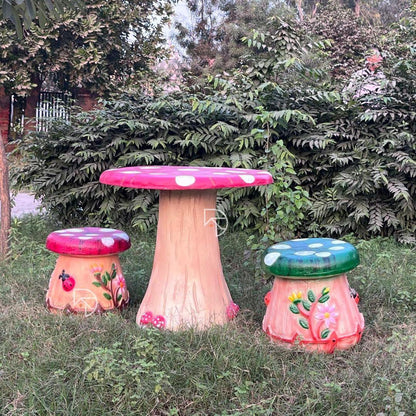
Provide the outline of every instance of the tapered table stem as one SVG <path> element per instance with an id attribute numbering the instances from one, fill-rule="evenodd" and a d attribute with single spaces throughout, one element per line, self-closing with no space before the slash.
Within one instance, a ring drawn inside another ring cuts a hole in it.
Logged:
<path id="1" fill-rule="evenodd" d="M 162 190 L 160 194 L 158 227 L 153 269 L 148 287 L 137 316 L 137 322 L 141 324 L 141 317 L 147 313 L 164 318 L 167 329 L 175 330 L 184 327 L 205 328 L 214 324 L 224 324 L 227 320 L 227 308 L 231 305 L 232 301 L 222 270 L 215 218 L 216 200 L 216 190 L 194 190 L 168 191 Z"/>

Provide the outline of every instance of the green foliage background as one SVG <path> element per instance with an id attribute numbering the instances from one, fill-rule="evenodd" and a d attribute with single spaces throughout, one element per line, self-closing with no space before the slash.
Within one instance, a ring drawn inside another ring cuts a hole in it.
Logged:
<path id="1" fill-rule="evenodd" d="M 235 226 L 254 228 L 271 240 L 290 235 L 353 233 L 360 237 L 393 235 L 402 242 L 415 242 L 416 219 L 414 178 L 416 174 L 415 133 L 415 17 L 411 16 L 391 31 L 383 65 L 385 75 L 378 92 L 357 98 L 343 91 L 343 85 L 331 83 L 326 70 L 331 51 L 331 41 L 311 39 L 293 23 L 277 19 L 271 20 L 268 32 L 255 32 L 244 40 L 252 54 L 244 65 L 227 75 L 210 77 L 207 81 L 166 94 L 162 92 L 138 93 L 103 102 L 99 111 L 76 114 L 69 123 L 57 123 L 48 135 L 36 134 L 18 144 L 23 156 L 23 167 L 15 175 L 16 182 L 30 184 L 47 207 L 65 222 L 78 222 L 121 224 L 131 223 L 146 229 L 156 223 L 157 197 L 155 192 L 120 189 L 98 184 L 99 174 L 107 168 L 147 164 L 165 164 L 243 167 L 269 169 L 274 174 L 275 184 L 268 188 L 228 190 L 220 194 L 219 208 L 229 216 Z M 311 64 L 310 55 L 317 57 Z"/>
<path id="2" fill-rule="evenodd" d="M 260 128 L 265 122 L 246 118 L 246 113 L 233 104 L 212 100 L 199 100 L 197 95 L 183 92 L 155 98 L 142 95 L 111 101 L 102 102 L 102 108 L 92 113 L 81 113 L 75 116 L 70 124 L 58 123 L 49 135 L 38 134 L 22 141 L 19 146 L 25 160 L 15 179 L 21 183 L 30 183 L 47 208 L 65 223 L 84 222 L 87 218 L 90 223 L 127 224 L 131 222 L 142 228 L 148 228 L 156 223 L 157 207 L 157 195 L 155 191 L 145 191 L 119 188 L 103 185 L 97 182 L 102 171 L 115 166 L 124 166 L 154 164 L 171 164 L 271 168 L 280 167 L 277 174 L 285 185 L 272 204 L 282 203 L 278 210 L 292 210 L 291 203 L 295 200 L 302 206 L 305 198 L 302 190 L 289 187 L 294 178 L 289 155 L 281 141 L 268 145 L 268 132 Z M 274 188 L 259 187 L 224 191 L 220 193 L 219 208 L 242 227 L 253 226 L 261 216 L 266 198 L 270 198 Z M 277 119 L 276 123 L 286 115 L 283 111 Z M 297 211 L 291 222 L 301 215 Z"/>
<path id="3" fill-rule="evenodd" d="M 24 37 L 19 37 L 14 24 L 9 20 L 0 20 L 0 85 L 10 94 L 28 97 L 33 89 L 52 82 L 62 91 L 69 91 L 81 87 L 102 95 L 115 91 L 122 85 L 136 84 L 148 74 L 156 59 L 164 54 L 162 27 L 166 23 L 171 10 L 169 1 L 131 0 L 126 1 L 112 0 L 86 0 L 82 7 L 77 7 L 78 1 L 67 5 L 60 2 L 45 2 L 60 8 L 59 14 L 53 19 L 42 18 L 40 6 L 44 2 L 35 0 L 39 17 L 30 27 L 30 21 L 25 24 Z M 18 7 L 22 7 L 33 2 L 26 0 Z M 10 0 L 4 0 L 3 5 L 9 4 Z M 17 15 L 14 21 L 18 24 L 19 20 Z"/>

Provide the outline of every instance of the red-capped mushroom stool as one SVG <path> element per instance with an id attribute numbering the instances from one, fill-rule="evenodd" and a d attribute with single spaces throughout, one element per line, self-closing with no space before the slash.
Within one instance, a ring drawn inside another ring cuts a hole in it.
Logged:
<path id="1" fill-rule="evenodd" d="M 273 341 L 287 345 L 300 344 L 307 349 L 331 353 L 336 349 L 346 349 L 356 344 L 361 338 L 364 327 L 364 319 L 357 306 L 347 280 L 346 272 L 356 267 L 359 263 L 359 255 L 354 246 L 344 241 L 327 238 L 311 238 L 286 241 L 273 245 L 266 250 L 263 256 L 263 267 L 275 277 L 273 288 L 266 296 L 265 301 L 268 306 L 263 322 L 263 329 Z"/>
<path id="2" fill-rule="evenodd" d="M 46 303 L 49 310 L 54 312 L 61 311 L 86 314 L 99 313 L 117 308 L 121 309 L 129 302 L 129 295 L 118 257 L 118 253 L 125 251 L 130 247 L 130 238 L 125 232 L 119 230 L 93 227 L 58 230 L 50 233 L 46 241 L 46 248 L 59 254 L 54 271 L 51 276 L 46 297 Z"/>
<path id="3" fill-rule="evenodd" d="M 160 190 L 158 226 L 154 259 L 152 272 L 147 290 L 137 314 L 137 323 L 142 326 L 150 325 L 175 331 L 185 327 L 204 329 L 212 325 L 224 324 L 235 316 L 239 309 L 232 299 L 223 274 L 218 241 L 216 203 L 217 189 L 231 187 L 244 187 L 266 185 L 273 182 L 271 174 L 266 171 L 245 169 L 174 166 L 139 166 L 107 170 L 101 174 L 99 182 L 124 187 Z"/>

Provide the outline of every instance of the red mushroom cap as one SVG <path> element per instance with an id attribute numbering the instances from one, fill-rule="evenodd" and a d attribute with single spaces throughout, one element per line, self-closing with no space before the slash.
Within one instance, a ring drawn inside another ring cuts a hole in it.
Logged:
<path id="1" fill-rule="evenodd" d="M 131 167 L 105 170 L 100 177 L 100 183 L 125 187 L 148 189 L 171 190 L 196 189 L 212 189 L 234 187 L 246 187 L 251 186 L 264 185 L 272 183 L 273 179 L 270 173 L 264 170 L 243 169 L 239 168 L 207 167 L 179 166 L 139 166 L 135 167 Z"/>
<path id="2" fill-rule="evenodd" d="M 46 248 L 56 253 L 72 255 L 107 255 L 122 252 L 130 248 L 131 243 L 128 235 L 124 232 L 119 230 L 94 227 L 85 227 L 83 228 L 77 228 L 58 230 L 53 232 L 47 237 L 46 244 Z"/>

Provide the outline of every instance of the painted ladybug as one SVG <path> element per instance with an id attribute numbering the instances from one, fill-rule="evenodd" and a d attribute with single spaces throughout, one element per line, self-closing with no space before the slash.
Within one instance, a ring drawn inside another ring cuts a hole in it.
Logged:
<path id="1" fill-rule="evenodd" d="M 69 274 L 65 273 L 65 271 L 64 269 L 60 275 L 59 274 L 59 279 L 62 279 L 62 286 L 65 292 L 66 291 L 67 292 L 72 291 L 75 285 L 75 279 L 71 276 Z"/>
<path id="2" fill-rule="evenodd" d="M 354 289 L 350 287 L 350 294 L 351 296 L 354 300 L 357 305 L 360 301 L 360 298 L 358 292 Z"/>
<path id="3" fill-rule="evenodd" d="M 264 300 L 264 302 L 266 306 L 268 306 L 271 300 L 271 291 L 270 291 L 265 295 Z"/>

